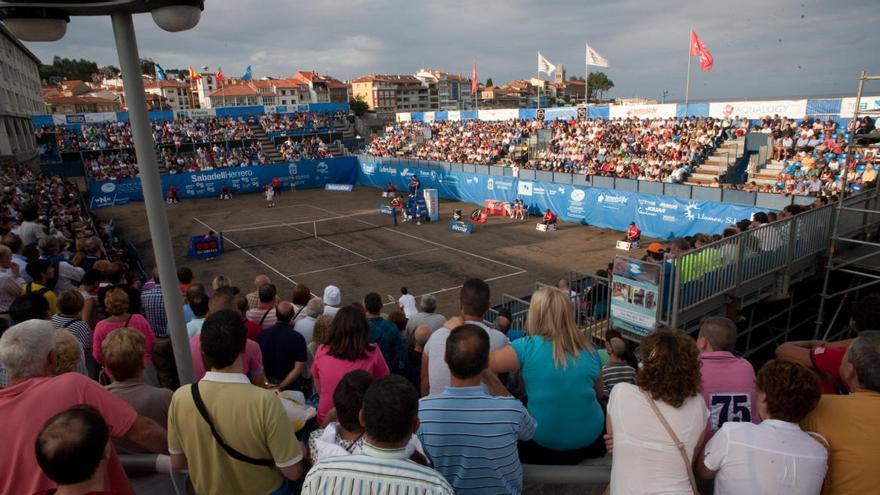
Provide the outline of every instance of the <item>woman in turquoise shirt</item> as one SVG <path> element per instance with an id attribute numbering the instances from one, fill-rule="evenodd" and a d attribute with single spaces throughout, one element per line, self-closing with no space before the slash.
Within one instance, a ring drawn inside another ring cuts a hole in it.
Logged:
<path id="1" fill-rule="evenodd" d="M 605 450 L 602 435 L 604 431 L 604 414 L 597 399 L 597 391 L 602 391 L 600 358 L 587 337 L 576 329 L 572 305 L 568 295 L 554 288 L 544 287 L 532 295 L 527 324 L 527 336 L 514 341 L 511 345 L 492 353 L 490 357 L 490 368 L 494 373 L 521 372 L 527 397 L 527 408 L 538 424 L 533 440 L 519 444 L 521 462 L 536 464 L 576 464 L 587 458 L 604 456 Z"/>

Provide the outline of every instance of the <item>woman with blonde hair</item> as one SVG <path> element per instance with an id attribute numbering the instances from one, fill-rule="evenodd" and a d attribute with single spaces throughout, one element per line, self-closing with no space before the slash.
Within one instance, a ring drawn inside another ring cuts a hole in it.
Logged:
<path id="1" fill-rule="evenodd" d="M 601 365 L 599 357 L 586 335 L 576 328 L 570 295 L 552 287 L 543 287 L 532 294 L 527 323 L 527 335 L 490 354 L 490 369 L 496 373 L 520 372 L 528 399 L 527 408 L 538 424 L 533 440 L 520 443 L 519 450 L 521 462 L 536 464 L 576 464 L 587 458 L 604 456 L 605 450 L 602 436 L 604 429 L 604 415 L 598 400 L 602 386 L 600 375 Z"/>
<path id="2" fill-rule="evenodd" d="M 104 364 L 102 345 L 103 340 L 114 330 L 121 328 L 133 328 L 144 334 L 145 342 L 144 365 L 150 363 L 156 339 L 150 324 L 142 315 L 129 313 L 129 296 L 123 288 L 112 288 L 105 296 L 105 307 L 110 316 L 101 321 L 96 325 L 93 336 L 92 352 L 95 359 L 99 364 Z"/>

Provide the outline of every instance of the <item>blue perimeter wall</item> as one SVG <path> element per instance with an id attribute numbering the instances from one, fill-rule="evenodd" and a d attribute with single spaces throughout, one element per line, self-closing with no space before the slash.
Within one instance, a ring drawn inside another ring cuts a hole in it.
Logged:
<path id="1" fill-rule="evenodd" d="M 167 192 L 171 186 L 177 186 L 180 199 L 218 197 L 223 184 L 227 184 L 233 194 L 261 192 L 274 176 L 281 178 L 286 190 L 295 181 L 297 189 L 322 188 L 327 184 L 355 184 L 384 189 L 392 182 L 405 192 L 412 174 L 419 175 L 423 189 L 436 188 L 442 198 L 461 201 L 481 206 L 489 199 L 507 201 L 523 198 L 532 213 L 539 214 L 549 208 L 565 221 L 624 231 L 634 220 L 646 236 L 660 238 L 694 235 L 698 233 L 721 233 L 725 227 L 765 209 L 709 201 L 687 200 L 666 196 L 504 177 L 410 166 L 376 157 L 357 157 L 350 156 L 323 160 L 308 160 L 272 165 L 221 169 L 192 173 L 162 175 L 163 192 Z M 139 178 L 120 181 L 89 181 L 91 208 L 104 208 L 144 200 Z"/>

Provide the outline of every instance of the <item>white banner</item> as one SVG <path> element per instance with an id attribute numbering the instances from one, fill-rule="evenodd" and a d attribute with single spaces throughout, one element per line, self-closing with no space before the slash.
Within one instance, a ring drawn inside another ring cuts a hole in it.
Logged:
<path id="1" fill-rule="evenodd" d="M 452 121 L 460 121 L 461 119 L 461 112 L 456 110 L 454 111 L 448 111 L 447 116 L 447 120 Z"/>
<path id="2" fill-rule="evenodd" d="M 115 112 L 103 112 L 101 113 L 90 113 L 68 114 L 53 114 L 52 117 L 54 125 L 67 125 L 103 123 L 117 121 L 117 116 Z"/>
<path id="3" fill-rule="evenodd" d="M 480 110 L 478 114 L 479 120 L 494 121 L 501 121 L 519 118 L 519 109 L 500 109 Z"/>
<path id="4" fill-rule="evenodd" d="M 396 120 L 399 122 L 407 122 L 411 120 L 411 113 L 407 112 L 396 113 Z"/>
<path id="5" fill-rule="evenodd" d="M 856 97 L 849 97 L 847 98 L 842 98 L 841 101 L 840 117 L 847 118 L 852 118 L 854 115 L 856 101 Z M 880 109 L 880 96 L 862 96 L 860 104 L 860 111 Z"/>
<path id="6" fill-rule="evenodd" d="M 190 118 L 194 118 L 211 117 L 216 115 L 216 109 L 189 109 L 185 110 L 177 110 L 175 113 L 176 117 L 180 119 Z"/>
<path id="7" fill-rule="evenodd" d="M 737 117 L 741 118 L 758 119 L 768 116 L 778 115 L 781 117 L 786 117 L 799 119 L 804 117 L 806 113 L 807 99 L 801 100 L 748 101 L 732 102 L 718 102 L 709 104 L 709 116 L 716 118 Z"/>
<path id="8" fill-rule="evenodd" d="M 646 105 L 610 105 L 609 112 L 610 119 L 621 118 L 634 118 L 643 119 L 668 118 L 676 116 L 676 104 L 650 104 Z"/>

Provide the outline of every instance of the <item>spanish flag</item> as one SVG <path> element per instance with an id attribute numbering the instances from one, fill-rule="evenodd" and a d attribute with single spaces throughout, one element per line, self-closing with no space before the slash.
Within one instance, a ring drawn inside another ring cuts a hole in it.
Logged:
<path id="1" fill-rule="evenodd" d="M 201 77 L 197 72 L 193 70 L 192 66 L 189 66 L 189 74 L 190 80 L 197 80 L 201 79 Z"/>

